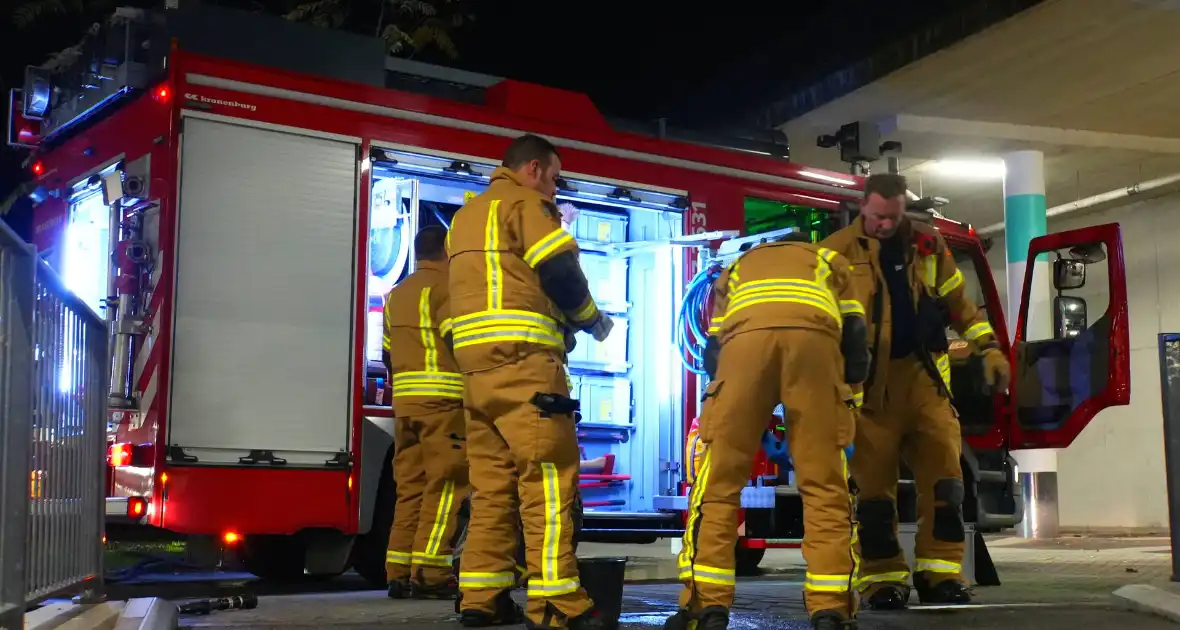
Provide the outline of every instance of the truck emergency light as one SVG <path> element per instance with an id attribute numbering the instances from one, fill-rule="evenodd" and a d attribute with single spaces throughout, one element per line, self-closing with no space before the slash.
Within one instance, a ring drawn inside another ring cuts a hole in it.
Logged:
<path id="1" fill-rule="evenodd" d="M 147 510 L 147 503 L 145 499 L 141 497 L 130 497 L 127 503 L 127 515 L 128 517 L 137 519 L 145 515 Z"/>
<path id="2" fill-rule="evenodd" d="M 150 449 L 139 447 L 131 443 L 116 443 L 108 447 L 108 456 L 107 454 L 108 465 L 115 468 L 133 466 L 142 467 L 151 465 Z"/>

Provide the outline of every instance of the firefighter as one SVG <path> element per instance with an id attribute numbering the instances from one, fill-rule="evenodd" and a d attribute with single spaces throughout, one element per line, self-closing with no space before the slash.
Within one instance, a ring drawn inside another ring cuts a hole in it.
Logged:
<path id="1" fill-rule="evenodd" d="M 1007 389 L 1010 367 L 985 316 L 963 292 L 964 278 L 944 240 L 932 226 L 908 218 L 905 211 L 907 186 L 903 176 L 882 173 L 866 179 L 860 214 L 854 223 L 830 236 L 822 244 L 840 252 L 854 265 L 853 281 L 872 297 L 867 305 L 873 361 L 866 383 L 851 468 L 858 495 L 857 517 L 863 562 L 858 584 L 867 605 L 875 609 L 901 609 L 908 603 L 910 571 L 898 541 L 896 497 L 900 461 L 904 461 L 913 472 L 918 496 L 919 531 L 917 536 L 913 584 L 923 604 L 966 604 L 972 599 L 961 571 L 965 543 L 962 511 L 965 492 L 960 464 L 961 430 L 951 399 L 947 324 L 976 347 L 988 384 L 998 390 Z"/>
<path id="2" fill-rule="evenodd" d="M 801 235 L 790 240 L 760 245 L 745 253 L 719 276 L 714 286 L 714 310 L 705 351 L 705 369 L 711 380 L 706 390 L 698 434 L 704 453 L 689 499 L 689 514 L 678 567 L 684 586 L 679 598 L 680 610 L 665 623 L 666 630 L 719 630 L 727 627 L 735 586 L 736 526 L 742 488 L 747 484 L 753 458 L 761 446 L 767 419 L 781 401 L 786 407 L 786 422 L 798 487 L 804 503 L 805 604 L 814 627 L 829 630 L 853 624 L 858 604 L 854 586 L 857 563 L 845 448 L 852 443 L 855 427 L 852 391 L 848 384 L 864 380 L 869 363 L 862 302 L 850 278 L 849 263 L 835 252 L 814 246 Z"/>
<path id="3" fill-rule="evenodd" d="M 567 338 L 565 326 L 591 333 L 598 342 L 606 339 L 614 323 L 599 312 L 580 266 L 578 248 L 572 235 L 562 227 L 554 199 L 561 163 L 555 147 L 539 136 L 524 135 L 511 143 L 487 190 L 467 204 L 455 215 L 449 239 L 453 347 L 465 384 L 469 454 L 473 486 L 472 513 L 459 576 L 461 623 L 469 628 L 521 622 L 509 592 L 515 583 L 512 550 L 518 511 L 524 526 L 528 603 L 524 621 L 531 628 L 597 629 L 605 626 L 580 582 L 573 549 L 572 511 L 577 490 L 580 455 L 573 421 L 578 402 L 571 399 L 565 369 Z"/>
<path id="4" fill-rule="evenodd" d="M 465 441 L 465 422 L 462 404 L 462 379 L 450 349 L 443 343 L 448 306 L 448 264 L 445 251 L 446 230 L 433 225 L 418 232 L 414 241 L 417 269 L 388 293 L 385 303 L 383 360 L 390 375 L 395 422 L 393 468 L 397 482 L 397 502 L 386 555 L 387 590 L 390 598 L 452 599 L 458 594 L 452 570 L 451 542 L 460 520 L 459 510 L 469 491 Z"/>

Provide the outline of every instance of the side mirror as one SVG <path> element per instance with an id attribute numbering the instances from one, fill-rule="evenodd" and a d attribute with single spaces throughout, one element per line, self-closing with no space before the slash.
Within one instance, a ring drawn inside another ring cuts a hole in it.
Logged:
<path id="1" fill-rule="evenodd" d="M 1055 297 L 1054 302 L 1054 325 L 1055 339 L 1067 339 L 1076 337 L 1086 330 L 1088 324 L 1087 317 L 1087 306 L 1084 299 L 1072 297 Z"/>
<path id="2" fill-rule="evenodd" d="M 1065 290 L 1079 289 L 1083 287 L 1085 283 L 1086 271 L 1086 263 L 1080 260 L 1062 259 L 1057 259 L 1053 265 L 1053 283 L 1055 288 L 1060 291 Z"/>

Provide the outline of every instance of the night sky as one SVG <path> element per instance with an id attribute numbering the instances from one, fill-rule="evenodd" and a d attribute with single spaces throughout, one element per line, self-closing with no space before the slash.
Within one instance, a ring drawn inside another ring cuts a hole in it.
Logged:
<path id="1" fill-rule="evenodd" d="M 455 35 L 461 56 L 453 62 L 428 54 L 421 61 L 443 62 L 469 70 L 587 92 L 606 115 L 649 120 L 662 117 L 679 126 L 706 129 L 742 119 L 745 113 L 858 60 L 887 43 L 901 39 L 969 3 L 965 0 L 915 0 L 739 1 L 724 3 L 693 3 L 651 0 L 546 3 L 533 0 L 475 0 L 476 23 Z M 21 83 L 25 65 L 42 63 L 47 55 L 77 43 L 88 24 L 109 14 L 109 6 L 152 6 L 156 0 L 83 0 L 89 15 L 62 16 L 24 33 L 13 28 L 11 11 L 24 0 L 9 0 L 0 11 L 0 41 L 4 41 L 6 54 L 0 57 L 0 88 L 4 93 Z M 0 148 L 0 200 L 21 181 L 23 153 Z M 274 10 L 284 0 L 220 0 L 216 3 Z M 25 212 L 16 212 L 7 219 L 21 232 L 26 228 Z"/>

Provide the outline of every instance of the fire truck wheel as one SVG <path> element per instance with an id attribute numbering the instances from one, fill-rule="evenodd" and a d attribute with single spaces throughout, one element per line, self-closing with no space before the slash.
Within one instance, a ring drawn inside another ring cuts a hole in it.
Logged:
<path id="1" fill-rule="evenodd" d="M 393 522 L 396 498 L 396 483 L 393 477 L 391 465 L 392 457 L 387 455 L 378 486 L 372 523 L 368 532 L 357 537 L 353 545 L 350 561 L 352 568 L 365 580 L 375 588 L 386 588 L 385 563 L 389 534 Z"/>
<path id="2" fill-rule="evenodd" d="M 279 582 L 292 582 L 304 579 L 304 568 L 305 550 L 302 544 L 294 536 L 247 536 L 244 541 L 242 560 L 247 571 L 265 580 Z"/>
<path id="3" fill-rule="evenodd" d="M 740 542 L 735 551 L 735 574 L 739 577 L 748 577 L 760 575 L 759 566 L 765 555 L 765 549 L 753 549 L 740 547 Z"/>

